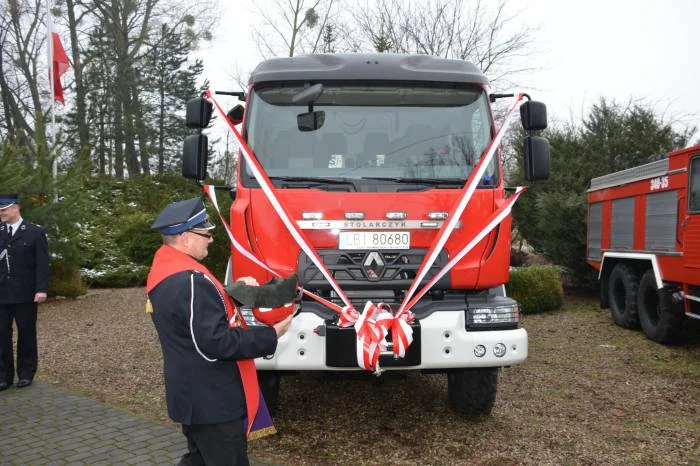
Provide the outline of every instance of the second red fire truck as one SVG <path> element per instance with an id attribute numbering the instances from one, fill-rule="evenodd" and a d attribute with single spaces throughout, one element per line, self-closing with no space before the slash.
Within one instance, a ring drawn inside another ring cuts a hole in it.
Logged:
<path id="1" fill-rule="evenodd" d="M 614 321 L 619 325 L 628 328 L 642 328 L 649 339 L 664 343 L 672 342 L 683 324 L 685 317 L 700 319 L 700 145 L 674 152 L 649 163 L 592 179 L 588 194 L 587 262 L 599 271 L 601 290 L 601 308 L 610 307 Z"/>

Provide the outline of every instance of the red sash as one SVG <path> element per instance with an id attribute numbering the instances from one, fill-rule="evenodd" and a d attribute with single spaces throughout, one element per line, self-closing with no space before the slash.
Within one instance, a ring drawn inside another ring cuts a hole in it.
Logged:
<path id="1" fill-rule="evenodd" d="M 154 257 L 148 277 L 146 286 L 148 294 L 161 282 L 172 275 L 184 271 L 199 271 L 208 277 L 216 287 L 224 300 L 230 327 L 241 326 L 246 329 L 246 323 L 242 318 L 230 296 L 226 293 L 223 286 L 206 267 L 190 256 L 168 245 L 164 245 L 159 248 Z M 259 408 L 259 389 L 255 363 L 253 359 L 240 359 L 236 361 L 241 376 L 245 398 L 248 421 L 248 435 Z"/>

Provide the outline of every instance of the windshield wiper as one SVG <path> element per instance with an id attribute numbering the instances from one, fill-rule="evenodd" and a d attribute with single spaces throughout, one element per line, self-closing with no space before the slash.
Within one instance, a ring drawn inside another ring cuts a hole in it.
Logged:
<path id="1" fill-rule="evenodd" d="M 409 178 L 387 177 L 362 177 L 363 180 L 371 180 L 390 181 L 398 183 L 417 184 L 422 184 L 439 185 L 443 184 L 448 185 L 453 185 L 457 184 L 461 186 L 466 183 L 466 179 L 454 178 Z"/>
<path id="2" fill-rule="evenodd" d="M 315 186 L 325 184 L 348 184 L 356 188 L 353 179 L 347 178 L 319 177 L 285 176 L 271 176 L 270 179 L 273 180 L 277 180 L 285 182 L 299 182 L 303 183 L 312 184 Z"/>

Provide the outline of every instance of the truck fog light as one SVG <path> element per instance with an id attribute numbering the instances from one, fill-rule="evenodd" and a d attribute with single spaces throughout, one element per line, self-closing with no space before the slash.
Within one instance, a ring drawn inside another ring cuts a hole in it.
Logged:
<path id="1" fill-rule="evenodd" d="M 474 352 L 475 356 L 479 358 L 483 357 L 486 353 L 486 349 L 484 345 L 477 345 L 476 347 L 475 345 Z"/>
<path id="2" fill-rule="evenodd" d="M 494 347 L 493 351 L 495 356 L 500 358 L 504 356 L 506 352 L 506 346 L 502 343 L 497 343 Z"/>

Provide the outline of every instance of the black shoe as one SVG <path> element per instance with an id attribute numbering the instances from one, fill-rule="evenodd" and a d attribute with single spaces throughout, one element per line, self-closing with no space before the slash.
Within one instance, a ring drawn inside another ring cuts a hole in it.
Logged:
<path id="1" fill-rule="evenodd" d="M 32 382 L 32 380 L 26 379 L 20 379 L 17 383 L 17 388 L 23 388 L 29 386 Z"/>
<path id="2" fill-rule="evenodd" d="M 10 386 L 10 384 L 5 382 L 0 382 L 0 391 L 2 391 L 8 389 Z"/>

